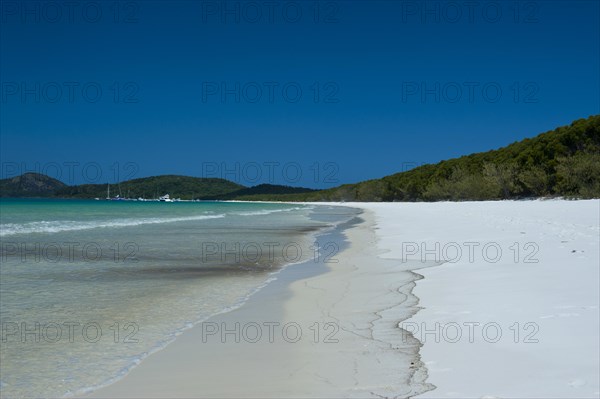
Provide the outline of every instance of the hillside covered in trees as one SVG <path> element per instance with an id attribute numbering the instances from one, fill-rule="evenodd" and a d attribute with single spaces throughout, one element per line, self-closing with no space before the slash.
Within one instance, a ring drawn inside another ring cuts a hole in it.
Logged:
<path id="1" fill-rule="evenodd" d="M 242 200 L 257 195 L 276 195 L 313 192 L 317 190 L 305 188 L 266 184 L 248 187 L 220 178 L 202 178 L 174 175 L 163 175 L 134 179 L 110 185 L 110 197 L 154 199 L 167 193 L 173 198 L 179 198 L 185 200 Z M 109 186 L 105 184 L 86 184 L 69 186 L 53 178 L 37 173 L 27 173 L 13 178 L 0 180 L 0 197 L 36 197 L 59 198 L 90 199 L 99 198 L 103 199 L 107 197 Z"/>
<path id="2" fill-rule="evenodd" d="M 0 180 L 0 196 L 5 197 L 46 197 L 68 186 L 62 182 L 48 176 L 36 173 L 26 173 L 19 176 Z"/>
<path id="3" fill-rule="evenodd" d="M 242 185 L 220 178 L 203 178 L 174 175 L 163 175 L 134 179 L 111 185 L 111 197 L 118 195 L 122 197 L 133 198 L 156 198 L 168 193 L 174 198 L 189 199 L 195 199 L 208 196 L 219 197 L 244 188 Z M 85 184 L 83 185 L 67 186 L 53 193 L 54 197 L 71 198 L 105 198 L 107 194 L 107 184 Z"/>
<path id="4" fill-rule="evenodd" d="M 349 184 L 326 190 L 310 193 L 276 196 L 256 195 L 246 199 L 263 200 L 313 201 L 396 201 L 485 200 L 558 196 L 582 198 L 600 198 L 600 114 L 575 121 L 571 124 L 509 145 L 500 149 L 473 154 L 418 167 L 408 171 L 355 184 Z"/>
<path id="5" fill-rule="evenodd" d="M 168 175 L 148 177 L 126 181 L 111 186 L 111 196 L 154 198 L 169 193 L 171 197 L 185 199 L 226 200 L 319 201 L 396 201 L 485 200 L 545 197 L 600 198 L 600 114 L 575 121 L 571 124 L 509 145 L 500 149 L 473 154 L 418 167 L 408 171 L 355 184 L 349 184 L 326 190 L 315 190 L 303 188 L 264 184 L 249 188 L 224 179 Z M 30 173 L 0 181 L 0 196 L 9 197 L 105 198 L 107 194 L 107 184 L 92 184 L 69 186 L 47 176 Z"/>

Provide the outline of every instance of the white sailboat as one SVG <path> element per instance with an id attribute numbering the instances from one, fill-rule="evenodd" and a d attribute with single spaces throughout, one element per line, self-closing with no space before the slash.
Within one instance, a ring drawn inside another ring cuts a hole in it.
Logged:
<path id="1" fill-rule="evenodd" d="M 120 194 L 113 198 L 110 197 L 110 185 L 111 184 L 107 183 L 107 195 L 106 200 L 119 201 L 124 200 L 124 198 L 120 196 Z"/>

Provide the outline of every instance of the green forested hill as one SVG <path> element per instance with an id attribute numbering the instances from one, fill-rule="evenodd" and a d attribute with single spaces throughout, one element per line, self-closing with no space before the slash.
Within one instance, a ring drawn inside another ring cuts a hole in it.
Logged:
<path id="1" fill-rule="evenodd" d="M 477 200 L 553 196 L 561 196 L 585 198 L 600 198 L 600 115 L 595 115 L 528 139 L 513 143 L 497 150 L 478 153 L 418 167 L 409 171 L 355 184 L 351 184 L 313 193 L 270 197 L 262 196 L 254 199 L 302 200 L 310 201 L 421 201 L 452 200 Z"/>
<path id="2" fill-rule="evenodd" d="M 500 149 L 473 154 L 415 168 L 409 171 L 355 184 L 349 184 L 326 190 L 315 191 L 310 189 L 264 184 L 249 188 L 224 179 L 167 175 L 135 179 L 111 186 L 111 196 L 155 198 L 168 193 L 174 198 L 189 199 L 304 201 L 426 201 L 449 200 L 478 200 L 556 196 L 580 198 L 600 198 L 600 115 L 595 115 L 528 139 L 513 143 Z M 30 173 L 0 181 L 0 197 L 11 197 L 106 198 L 107 186 L 103 184 L 68 186 L 59 181 L 43 175 Z"/>
<path id="3" fill-rule="evenodd" d="M 54 192 L 67 186 L 63 183 L 55 179 L 48 176 L 36 173 L 26 173 L 22 175 L 10 178 L 0 180 L 0 196 L 5 197 L 41 197 L 52 196 Z"/>
<path id="4" fill-rule="evenodd" d="M 218 178 L 201 178 L 173 175 L 164 175 L 136 179 L 110 185 L 110 196 L 114 197 L 118 195 L 126 198 L 156 198 L 168 193 L 172 198 L 214 200 L 239 200 L 250 199 L 257 195 L 274 195 L 312 192 L 317 190 L 305 188 L 266 184 L 257 185 L 249 188 L 227 180 Z M 0 180 L 0 197 L 45 197 L 89 199 L 96 198 L 107 198 L 108 184 L 89 184 L 69 186 L 57 180 L 41 174 L 28 173 L 23 175 L 8 179 Z"/>
<path id="5" fill-rule="evenodd" d="M 261 184 L 248 188 L 243 188 L 224 195 L 202 197 L 199 199 L 206 199 L 210 200 L 214 199 L 223 200 L 252 200 L 262 196 L 267 197 L 275 195 L 284 195 L 315 192 L 319 190 L 317 190 L 300 187 L 295 187 L 279 185 L 265 184 Z"/>
<path id="6" fill-rule="evenodd" d="M 111 185 L 111 197 L 118 195 L 123 197 L 136 198 L 140 197 L 149 198 L 155 198 L 169 193 L 172 198 L 190 199 L 204 197 L 218 197 L 245 188 L 243 186 L 227 180 L 218 178 L 202 178 L 172 175 L 157 176 L 142 178 L 126 181 L 119 184 Z M 67 186 L 55 192 L 55 197 L 78 198 L 105 198 L 107 195 L 107 184 L 86 184 L 75 186 Z"/>

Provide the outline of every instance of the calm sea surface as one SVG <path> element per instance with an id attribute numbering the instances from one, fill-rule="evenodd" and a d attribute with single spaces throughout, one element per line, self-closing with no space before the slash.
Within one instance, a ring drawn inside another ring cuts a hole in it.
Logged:
<path id="1" fill-rule="evenodd" d="M 355 217 L 355 210 L 340 207 L 252 203 L 194 202 L 159 203 L 153 202 L 53 200 L 11 200 L 0 200 L 0 318 L 2 338 L 0 353 L 0 386 L 3 397 L 56 397 L 79 394 L 108 383 L 123 374 L 149 354 L 165 346 L 184 330 L 212 315 L 240 306 L 249 296 L 274 279 L 282 266 L 310 259 L 324 243 L 319 243 L 319 234 Z"/>

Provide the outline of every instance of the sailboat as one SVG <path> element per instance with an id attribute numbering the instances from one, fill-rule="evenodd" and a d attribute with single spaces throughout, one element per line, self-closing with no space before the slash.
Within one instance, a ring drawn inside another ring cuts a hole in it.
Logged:
<path id="1" fill-rule="evenodd" d="M 115 196 L 117 197 L 111 198 L 110 195 L 110 185 L 111 184 L 107 183 L 107 195 L 106 200 L 118 201 L 125 200 L 119 195 Z"/>

